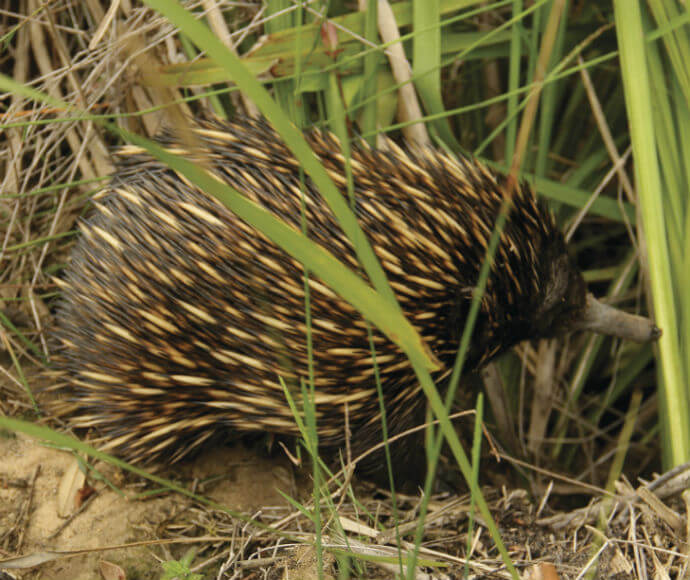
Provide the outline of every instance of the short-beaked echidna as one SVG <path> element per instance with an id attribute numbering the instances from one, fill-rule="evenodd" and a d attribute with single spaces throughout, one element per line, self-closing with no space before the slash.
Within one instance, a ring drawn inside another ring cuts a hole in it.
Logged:
<path id="1" fill-rule="evenodd" d="M 309 379 L 303 266 L 268 239 L 171 170 L 135 147 L 122 148 L 113 178 L 90 217 L 81 224 L 82 235 L 63 280 L 64 296 L 57 315 L 58 363 L 69 379 L 74 427 L 96 428 L 111 451 L 134 461 L 177 460 L 219 433 L 268 432 L 299 435 L 280 380 L 298 394 L 300 381 Z M 406 153 L 391 142 L 386 150 L 372 150 L 361 144 L 354 147 L 350 161 L 358 219 L 377 255 L 406 316 L 418 330 L 442 366 L 435 376 L 442 380 L 452 366 L 482 261 L 506 190 L 506 180 L 475 161 L 430 150 Z M 510 212 L 495 257 L 465 368 L 474 368 L 519 342 L 597 324 L 590 313 L 601 308 L 586 293 L 584 281 L 567 254 L 565 243 L 550 214 L 523 183 L 515 188 Z M 308 235 L 353 269 L 359 269 L 353 248 L 308 177 L 301 176 L 299 163 L 266 122 L 243 119 L 235 122 L 200 121 L 193 132 L 206 169 L 299 230 L 304 199 Z M 312 277 L 309 282 L 316 410 L 320 445 L 334 448 L 344 443 L 346 406 L 355 453 L 381 441 L 380 412 L 367 322 L 330 288 Z M 412 368 L 400 349 L 373 327 L 373 340 L 391 434 L 411 426 L 426 402 Z M 338 187 L 347 195 L 344 160 L 338 141 L 327 132 L 307 133 L 307 140 Z M 169 133 L 160 139 L 165 148 L 185 153 L 180 141 Z M 652 324 L 643 333 L 653 334 Z"/>

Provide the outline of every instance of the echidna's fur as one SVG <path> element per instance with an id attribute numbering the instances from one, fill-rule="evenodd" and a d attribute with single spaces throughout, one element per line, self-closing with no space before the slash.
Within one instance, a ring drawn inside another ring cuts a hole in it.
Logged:
<path id="1" fill-rule="evenodd" d="M 68 373 L 76 412 L 71 424 L 99 430 L 110 449 L 134 461 L 177 460 L 220 431 L 238 432 L 265 431 L 290 435 L 298 434 L 279 376 L 298 394 L 300 381 L 308 379 L 303 267 L 216 201 L 197 191 L 183 178 L 134 147 L 123 148 L 110 187 L 85 223 L 64 280 L 64 299 L 57 317 L 61 367 Z M 357 216 L 385 270 L 404 311 L 443 366 L 436 376 L 441 379 L 452 366 L 471 296 L 504 192 L 504 179 L 473 160 L 452 158 L 431 149 L 421 154 L 406 153 L 392 144 L 390 150 L 374 151 L 358 145 L 351 157 Z M 529 188 L 523 185 L 514 194 L 513 207 L 498 249 L 467 364 L 473 368 L 522 340 L 550 335 L 566 326 L 585 304 L 584 282 L 567 257 L 563 237 Z M 380 415 L 366 321 L 331 289 L 312 278 L 310 294 L 317 414 L 320 444 L 336 447 L 344 442 L 346 406 L 355 450 L 380 441 Z M 267 123 L 244 120 L 227 124 L 203 120 L 195 131 L 206 164 L 223 180 L 296 228 L 301 228 L 302 185 L 298 162 Z M 425 401 L 409 362 L 394 344 L 373 328 L 373 337 L 390 428 L 394 432 L 408 427 Z M 358 268 L 354 250 L 307 177 L 304 190 L 309 236 L 353 269 Z M 343 160 L 338 142 L 327 133 L 311 133 L 307 138 L 335 183 L 346 193 Z M 168 135 L 161 142 L 178 153 L 185 148 Z"/>

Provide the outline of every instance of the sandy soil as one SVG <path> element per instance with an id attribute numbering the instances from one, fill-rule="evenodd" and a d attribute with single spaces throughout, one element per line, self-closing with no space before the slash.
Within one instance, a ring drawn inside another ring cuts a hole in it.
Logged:
<path id="1" fill-rule="evenodd" d="M 81 501 L 86 489 L 79 479 L 78 463 L 72 454 L 43 446 L 24 436 L 4 435 L 0 441 L 0 560 L 18 552 L 23 558 L 14 574 L 19 578 L 49 578 L 53 580 L 91 580 L 99 577 L 99 560 L 104 559 L 125 569 L 127 578 L 160 577 L 161 570 L 152 554 L 166 560 L 165 550 L 157 546 L 142 546 L 114 550 L 110 548 L 157 537 L 157 528 L 189 507 L 192 502 L 174 493 L 137 500 L 138 485 L 127 481 L 122 472 L 103 465 L 96 466 L 121 492 L 115 491 L 103 482 L 93 483 L 93 497 Z M 231 509 L 248 514 L 263 506 L 286 505 L 278 489 L 291 492 L 291 470 L 274 459 L 263 458 L 241 446 L 216 448 L 185 465 L 184 477 L 207 483 L 202 486 L 204 495 Z M 67 552 L 88 549 L 84 554 L 46 554 L 54 551 Z M 48 561 L 36 566 L 31 565 L 47 557 Z M 81 503 L 87 504 L 79 511 Z"/>

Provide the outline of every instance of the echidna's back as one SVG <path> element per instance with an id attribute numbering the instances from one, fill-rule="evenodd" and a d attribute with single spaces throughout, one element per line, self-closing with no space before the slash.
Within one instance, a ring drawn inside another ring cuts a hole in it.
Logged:
<path id="1" fill-rule="evenodd" d="M 64 297 L 58 317 L 58 337 L 62 344 L 60 361 L 69 375 L 78 411 L 72 420 L 75 426 L 98 428 L 110 448 L 134 460 L 152 460 L 164 452 L 167 461 L 176 460 L 221 430 L 298 434 L 280 380 L 298 397 L 300 382 L 309 378 L 304 276 L 301 265 L 214 200 L 208 198 L 171 171 L 134 148 L 124 148 L 110 187 L 85 223 L 65 279 Z M 358 215 L 404 309 L 447 370 L 457 350 L 457 339 L 502 195 L 497 179 L 480 166 L 434 153 L 411 160 L 402 151 L 377 152 L 355 149 L 352 161 Z M 195 133 L 199 141 L 184 148 L 169 137 L 162 142 L 174 150 L 189 149 L 225 181 L 297 228 L 304 194 L 309 235 L 351 268 L 358 268 L 353 249 L 308 179 L 301 179 L 297 162 L 265 123 L 236 124 L 203 123 Z M 342 444 L 346 412 L 359 450 L 379 441 L 380 415 L 367 322 L 331 289 L 312 279 L 309 288 L 317 419 L 322 444 Z M 395 431 L 408 426 L 424 401 L 406 357 L 386 337 L 371 329 L 389 421 Z M 517 226 L 509 224 L 506 236 L 519 255 L 500 249 L 499 256 L 516 282 L 529 290 L 533 274 L 519 268 L 526 255 L 535 263 L 540 241 L 533 233 L 527 241 L 513 233 L 526 226 L 524 216 Z M 327 135 L 313 134 L 311 144 L 344 194 L 346 186 L 338 143 Z M 516 211 L 530 214 L 545 238 L 552 227 L 529 193 L 516 196 Z M 483 340 L 495 342 L 470 357 L 491 356 L 509 344 L 494 338 L 489 323 Z"/>

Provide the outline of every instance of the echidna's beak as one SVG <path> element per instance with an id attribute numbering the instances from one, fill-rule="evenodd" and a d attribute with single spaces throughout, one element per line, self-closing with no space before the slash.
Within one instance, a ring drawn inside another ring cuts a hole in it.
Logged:
<path id="1" fill-rule="evenodd" d="M 589 330 L 593 332 L 614 336 L 638 342 L 648 342 L 655 341 L 661 336 L 662 332 L 650 319 L 621 311 L 600 302 L 593 295 L 588 293 L 586 299 L 586 305 L 583 318 L 575 324 L 575 329 L 584 330 Z"/>

